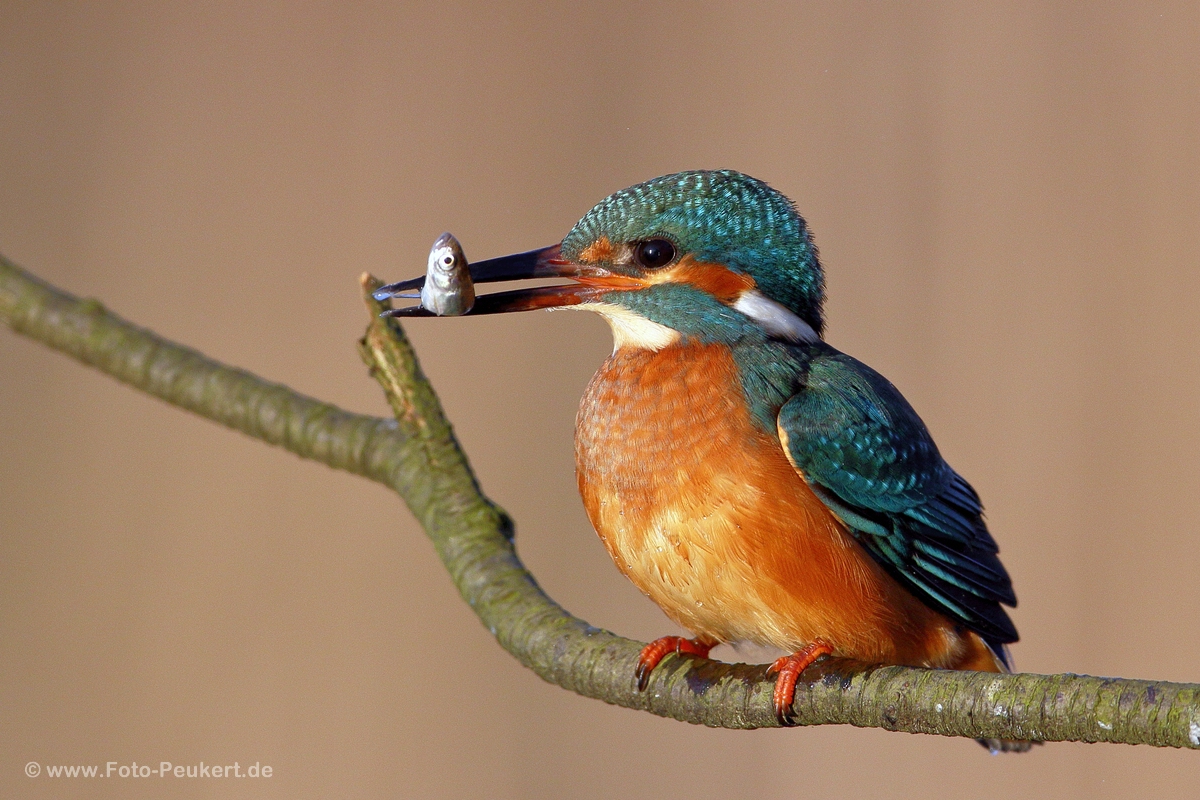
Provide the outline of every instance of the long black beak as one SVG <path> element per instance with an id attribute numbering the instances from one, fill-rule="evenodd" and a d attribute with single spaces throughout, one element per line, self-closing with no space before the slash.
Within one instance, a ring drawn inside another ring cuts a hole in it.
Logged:
<path id="1" fill-rule="evenodd" d="M 560 244 L 469 264 L 469 271 L 474 283 L 483 283 L 525 279 L 565 277 L 576 277 L 569 263 L 560 259 Z M 382 287 L 372 294 L 377 301 L 382 301 L 396 296 L 401 293 L 420 289 L 425 285 L 426 275 L 420 277 L 397 282 Z"/>
<path id="2" fill-rule="evenodd" d="M 583 282 L 553 286 L 546 286 L 478 296 L 469 316 L 558 307 L 588 302 L 617 287 L 605 284 L 607 279 L 620 279 L 605 269 L 571 263 L 561 258 L 560 244 L 469 264 L 469 272 L 474 283 L 484 283 L 543 278 L 564 278 Z M 380 302 L 424 287 L 426 277 L 422 276 L 386 285 L 372 294 Z M 383 312 L 385 316 L 408 317 L 435 316 L 420 305 Z"/>

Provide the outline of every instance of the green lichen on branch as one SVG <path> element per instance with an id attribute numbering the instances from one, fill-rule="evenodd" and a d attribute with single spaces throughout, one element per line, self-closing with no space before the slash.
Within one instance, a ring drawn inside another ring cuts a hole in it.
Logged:
<path id="1" fill-rule="evenodd" d="M 0 256 L 0 318 L 12 329 L 66 353 L 142 391 L 301 456 L 378 481 L 398 492 L 427 532 L 459 591 L 506 650 L 544 679 L 588 697 L 697 724 L 731 728 L 775 727 L 764 667 L 670 656 L 655 671 L 646 693 L 634 691 L 632 671 L 642 644 L 590 626 L 567 613 L 542 592 L 515 554 L 511 521 L 482 492 L 399 323 L 377 317 L 383 307 L 369 296 L 379 282 L 365 275 L 362 286 L 371 320 L 359 350 L 393 407 L 394 421 L 353 414 L 213 360 L 118 318 L 96 301 L 77 299 L 35 278 Z M 1200 685 L 1063 675 L 969 673 L 894 667 L 872 667 L 829 659 L 809 669 L 798 688 L 794 709 L 799 724 L 845 724 L 948 736 L 1056 741 L 1115 742 L 1200 749 Z"/>

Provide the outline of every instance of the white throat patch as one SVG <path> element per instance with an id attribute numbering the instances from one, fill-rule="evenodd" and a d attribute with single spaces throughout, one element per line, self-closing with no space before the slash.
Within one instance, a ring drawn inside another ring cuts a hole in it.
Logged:
<path id="1" fill-rule="evenodd" d="M 593 311 L 603 316 L 610 326 L 614 341 L 614 353 L 623 347 L 630 347 L 655 351 L 661 350 L 677 342 L 681 337 L 680 333 L 674 329 L 648 319 L 622 306 L 596 302 L 563 307 L 569 309 Z"/>
<path id="2" fill-rule="evenodd" d="M 818 341 L 820 337 L 809 324 L 781 304 L 768 298 L 756 289 L 752 289 L 743 293 L 732 307 L 739 312 L 752 319 L 770 335 L 799 343 L 810 343 Z"/>

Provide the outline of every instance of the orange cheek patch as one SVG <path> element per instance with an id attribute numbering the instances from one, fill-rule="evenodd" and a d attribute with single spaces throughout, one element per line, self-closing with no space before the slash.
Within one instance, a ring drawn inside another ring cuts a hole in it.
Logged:
<path id="1" fill-rule="evenodd" d="M 679 283 L 691 285 L 716 297 L 723 302 L 733 303 L 745 292 L 756 287 L 755 281 L 750 276 L 732 271 L 722 265 L 696 261 L 690 256 L 684 256 L 678 263 L 669 269 L 651 274 L 648 278 L 653 283 Z"/>
<path id="2" fill-rule="evenodd" d="M 607 261 L 611 259 L 614 249 L 610 240 L 606 236 L 602 236 L 591 244 L 580 253 L 579 260 L 586 263 L 594 263 Z"/>

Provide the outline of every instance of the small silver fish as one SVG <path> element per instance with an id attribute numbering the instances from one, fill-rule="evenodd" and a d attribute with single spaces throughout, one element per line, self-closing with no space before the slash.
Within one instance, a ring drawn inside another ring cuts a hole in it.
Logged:
<path id="1" fill-rule="evenodd" d="M 430 252 L 425 283 L 420 292 L 421 307 L 439 316 L 456 316 L 468 313 L 475 303 L 475 291 L 467 260 L 457 239 L 448 232 L 442 234 L 434 243 Z"/>

